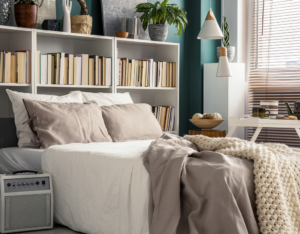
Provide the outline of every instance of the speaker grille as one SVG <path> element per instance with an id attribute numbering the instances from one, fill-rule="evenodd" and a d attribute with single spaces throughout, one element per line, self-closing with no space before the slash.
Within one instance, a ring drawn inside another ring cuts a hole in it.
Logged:
<path id="1" fill-rule="evenodd" d="M 5 230 L 13 230 L 34 228 L 51 226 L 51 194 L 37 194 L 33 195 L 9 196 L 5 197 Z"/>

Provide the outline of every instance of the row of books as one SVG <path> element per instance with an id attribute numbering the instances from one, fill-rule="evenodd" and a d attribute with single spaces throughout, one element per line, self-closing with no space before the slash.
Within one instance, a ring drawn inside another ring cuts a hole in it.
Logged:
<path id="1" fill-rule="evenodd" d="M 57 53 L 47 53 L 43 54 L 39 51 L 37 51 L 37 58 L 39 58 L 37 62 L 38 75 L 37 80 L 38 84 L 48 84 L 71 85 L 88 85 L 111 86 L 112 84 L 112 58 L 105 57 L 96 55 L 80 54 L 69 54 L 61 52 Z"/>
<path id="2" fill-rule="evenodd" d="M 31 51 L 27 51 L 23 50 L 25 51 L 8 52 L 4 51 L 0 51 L 0 83 L 18 83 L 22 84 L 27 83 L 31 83 Z"/>
<path id="3" fill-rule="evenodd" d="M 116 81 L 117 86 L 124 86 L 147 87 L 176 87 L 176 64 L 171 62 L 167 62 L 153 61 L 153 59 L 145 60 L 138 60 L 126 58 L 121 58 L 117 60 L 119 65 L 118 71 L 119 75 L 117 76 Z"/>
<path id="4" fill-rule="evenodd" d="M 155 117 L 158 121 L 163 131 L 173 131 L 175 116 L 175 111 L 174 107 L 170 106 L 152 106 L 152 111 Z"/>

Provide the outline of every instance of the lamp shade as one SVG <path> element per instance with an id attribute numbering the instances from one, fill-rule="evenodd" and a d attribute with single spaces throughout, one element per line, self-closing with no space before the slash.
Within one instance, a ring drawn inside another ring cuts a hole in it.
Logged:
<path id="1" fill-rule="evenodd" d="M 213 11 L 210 10 L 208 13 L 205 21 L 197 38 L 198 39 L 220 39 L 224 38 L 224 36 L 218 24 L 214 15 Z"/>
<path id="2" fill-rule="evenodd" d="M 217 77 L 231 77 L 232 75 L 229 63 L 227 56 L 227 49 L 225 47 L 221 47 L 220 50 L 219 65 L 218 63 Z"/>

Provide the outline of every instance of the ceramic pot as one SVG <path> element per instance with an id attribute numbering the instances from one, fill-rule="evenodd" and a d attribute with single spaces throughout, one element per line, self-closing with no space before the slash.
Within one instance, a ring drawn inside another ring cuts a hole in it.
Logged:
<path id="1" fill-rule="evenodd" d="M 0 25 L 6 25 L 10 17 L 11 7 L 10 0 L 0 0 Z"/>
<path id="2" fill-rule="evenodd" d="M 15 20 L 18 27 L 31 28 L 35 28 L 37 21 L 38 10 L 38 6 L 37 5 L 25 4 L 20 3 L 14 5 Z"/>
<path id="3" fill-rule="evenodd" d="M 234 60 L 235 54 L 235 47 L 231 46 L 227 47 L 226 46 L 227 52 L 228 61 L 231 62 Z M 219 51 L 221 47 L 217 47 L 217 56 L 219 59 Z"/>
<path id="4" fill-rule="evenodd" d="M 150 39 L 154 41 L 165 41 L 167 37 L 168 33 L 168 25 L 162 24 L 150 24 L 148 27 Z"/>

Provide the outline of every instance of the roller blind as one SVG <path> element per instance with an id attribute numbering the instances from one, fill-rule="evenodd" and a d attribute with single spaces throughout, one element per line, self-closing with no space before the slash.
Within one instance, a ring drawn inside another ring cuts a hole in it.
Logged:
<path id="1" fill-rule="evenodd" d="M 300 102 L 300 0 L 255 0 L 254 2 L 251 45 L 249 82 L 247 105 L 247 113 L 251 115 L 252 107 L 260 107 L 260 100 L 279 100 L 279 115 L 288 115 L 284 102 L 289 102 L 293 111 L 293 103 L 297 101 Z M 273 129 L 270 128 L 262 130 L 256 142 L 279 142 L 295 147 L 300 147 L 300 140 L 294 129 Z M 250 139 L 256 128 L 247 128 L 247 138 Z"/>

